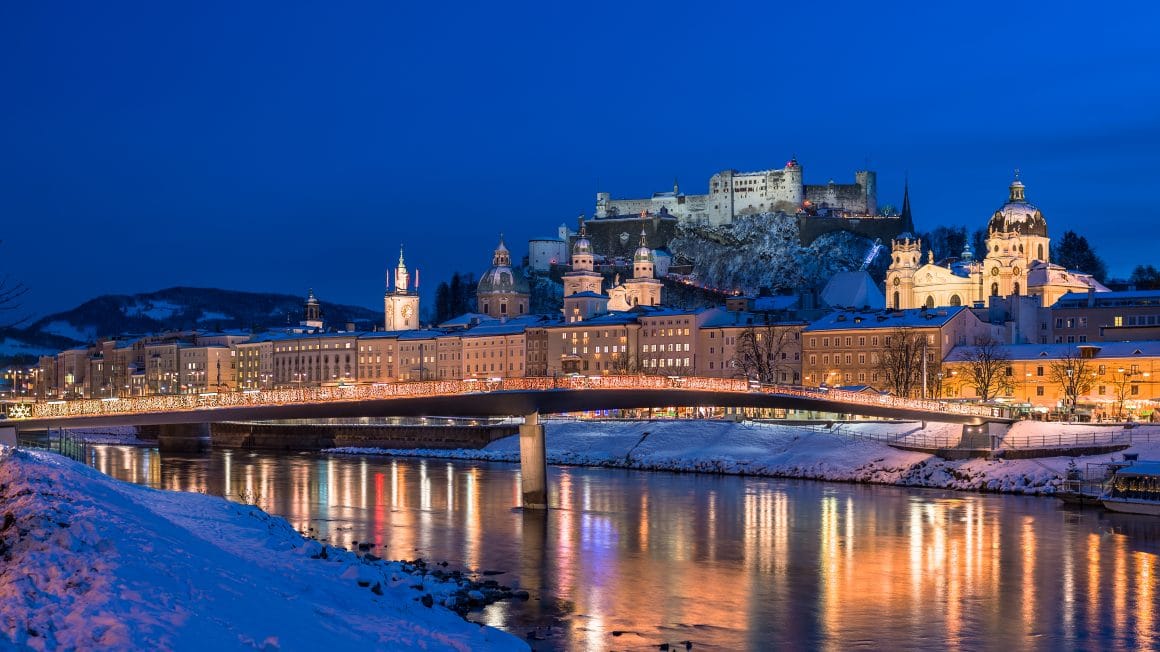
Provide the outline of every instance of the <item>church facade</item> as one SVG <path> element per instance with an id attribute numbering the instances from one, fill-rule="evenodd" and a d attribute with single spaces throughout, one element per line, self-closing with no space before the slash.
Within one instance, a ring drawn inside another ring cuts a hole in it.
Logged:
<path id="1" fill-rule="evenodd" d="M 922 241 L 907 233 L 892 241 L 891 262 L 887 272 L 885 292 L 888 307 L 898 309 L 985 305 L 990 297 L 1035 296 L 1039 298 L 1041 306 L 1049 306 L 1067 292 L 1108 291 L 1089 274 L 1067 270 L 1050 262 L 1050 241 L 1044 216 L 1036 206 L 1026 201 L 1024 185 L 1017 177 L 1009 187 L 1009 198 L 990 218 L 984 252 L 979 252 L 979 260 L 967 245 L 959 259 L 946 264 L 937 264 L 929 250 L 924 263 Z"/>

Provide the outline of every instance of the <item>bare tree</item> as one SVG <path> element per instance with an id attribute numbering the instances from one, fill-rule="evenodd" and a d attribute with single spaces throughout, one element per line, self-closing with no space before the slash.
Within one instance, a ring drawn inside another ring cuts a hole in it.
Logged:
<path id="1" fill-rule="evenodd" d="M 893 394 L 902 397 L 913 397 L 922 388 L 923 356 L 927 348 L 925 334 L 907 329 L 897 328 L 884 338 L 884 346 L 879 357 L 878 370 L 885 381 L 885 388 Z"/>
<path id="2" fill-rule="evenodd" d="M 1123 367 L 1116 369 L 1116 374 L 1111 377 L 1112 386 L 1116 388 L 1116 419 L 1124 419 L 1124 405 L 1128 399 L 1128 395 L 1129 389 L 1132 385 L 1132 378 L 1140 376 L 1140 372 L 1133 365 L 1133 369 L 1124 369 Z"/>
<path id="3" fill-rule="evenodd" d="M 1073 413 L 1078 397 L 1090 392 L 1097 378 L 1090 368 L 1090 358 L 1086 357 L 1077 348 L 1071 347 L 1061 357 L 1051 363 L 1049 370 L 1049 377 L 1051 381 L 1059 386 L 1065 398 L 1069 414 Z"/>
<path id="4" fill-rule="evenodd" d="M 735 354 L 730 363 L 737 370 L 739 375 L 764 383 L 791 382 L 793 366 L 790 356 L 800 337 L 798 329 L 790 327 L 769 324 L 746 328 L 737 337 Z"/>
<path id="5" fill-rule="evenodd" d="M 987 336 L 976 339 L 974 346 L 966 350 L 958 356 L 957 360 L 963 363 L 964 375 L 960 383 L 975 390 L 976 396 L 983 401 L 988 401 L 1002 394 L 1010 393 L 1013 389 L 1013 384 L 1008 372 L 1011 362 L 1007 349 L 994 337 Z"/>
<path id="6" fill-rule="evenodd" d="M 29 291 L 25 285 L 8 274 L 4 274 L 0 279 L 0 329 L 15 327 L 27 320 L 27 316 L 16 316 L 22 306 L 20 299 Z"/>

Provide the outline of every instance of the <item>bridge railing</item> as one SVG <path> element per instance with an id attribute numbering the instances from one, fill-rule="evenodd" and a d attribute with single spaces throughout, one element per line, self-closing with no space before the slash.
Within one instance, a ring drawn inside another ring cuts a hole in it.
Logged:
<path id="1" fill-rule="evenodd" d="M 887 407 L 933 413 L 951 413 L 985 417 L 999 416 L 989 407 L 946 402 L 900 398 L 884 395 L 770 384 L 760 385 L 744 379 L 640 375 L 618 376 L 574 376 L 449 380 L 287 388 L 216 393 L 163 395 L 124 398 L 42 402 L 32 404 L 29 418 L 60 418 L 139 413 L 155 413 L 227 408 L 362 401 L 457 395 L 503 391 L 536 391 L 592 389 L 641 389 L 757 393 L 828 401 L 843 404 Z"/>

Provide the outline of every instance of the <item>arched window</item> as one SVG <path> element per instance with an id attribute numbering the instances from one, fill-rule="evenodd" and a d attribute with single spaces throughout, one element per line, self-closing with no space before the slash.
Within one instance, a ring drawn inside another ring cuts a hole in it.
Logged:
<path id="1" fill-rule="evenodd" d="M 485 302 L 483 307 L 484 311 L 484 314 L 490 314 L 490 304 L 486 303 Z"/>
<path id="2" fill-rule="evenodd" d="M 1039 243 L 1038 248 L 1038 254 L 1037 259 L 1040 260 L 1045 260 L 1044 255 L 1043 245 Z"/>
<path id="3" fill-rule="evenodd" d="M 895 291 L 893 295 L 893 308 L 898 309 L 900 308 L 900 295 L 898 291 Z"/>
<path id="4" fill-rule="evenodd" d="M 991 289 L 991 296 L 998 296 L 999 294 L 999 286 L 997 282 L 992 284 Z"/>
<path id="5" fill-rule="evenodd" d="M 950 298 L 950 306 L 961 306 L 961 300 L 958 294 L 953 294 Z"/>
<path id="6" fill-rule="evenodd" d="M 1020 293 L 1020 285 L 1017 281 L 1014 284 L 1014 290 L 1013 294 L 1015 295 L 1019 295 Z"/>
<path id="7" fill-rule="evenodd" d="M 925 302 L 925 307 L 929 309 L 929 308 L 933 308 L 935 304 L 933 296 L 928 296 Z"/>

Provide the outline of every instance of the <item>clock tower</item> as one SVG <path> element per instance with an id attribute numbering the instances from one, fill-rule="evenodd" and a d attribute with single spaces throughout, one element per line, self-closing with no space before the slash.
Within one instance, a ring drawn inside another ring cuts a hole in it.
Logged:
<path id="1" fill-rule="evenodd" d="M 384 326 L 386 331 L 416 330 L 419 328 L 419 302 L 417 282 L 413 293 L 409 291 L 409 274 L 404 261 L 403 250 L 401 245 L 399 261 L 394 274 L 394 291 L 391 290 L 389 276 L 384 301 Z"/>

